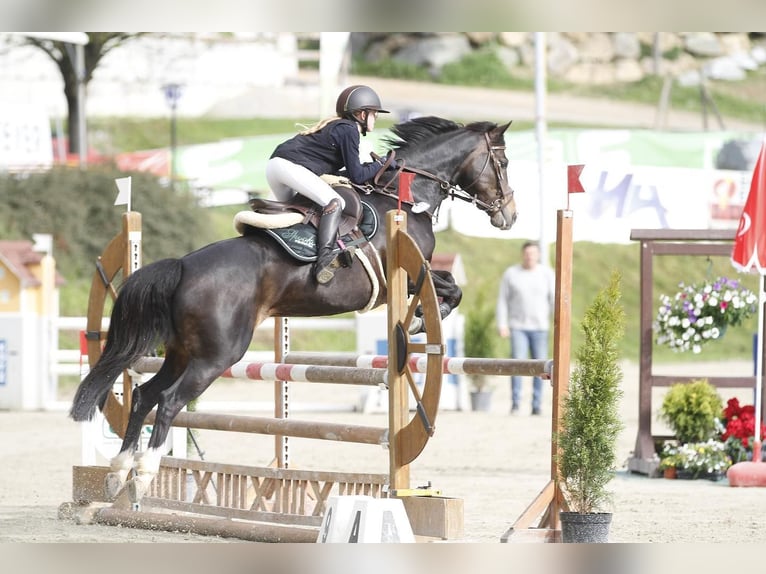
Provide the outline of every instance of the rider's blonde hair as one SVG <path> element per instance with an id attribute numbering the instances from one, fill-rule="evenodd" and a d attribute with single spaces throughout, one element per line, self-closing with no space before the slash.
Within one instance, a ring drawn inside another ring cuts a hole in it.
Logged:
<path id="1" fill-rule="evenodd" d="M 307 135 L 318 132 L 327 125 L 332 122 L 336 120 L 340 119 L 339 116 L 333 116 L 322 120 L 312 126 L 307 127 L 302 131 L 299 132 L 300 135 Z"/>

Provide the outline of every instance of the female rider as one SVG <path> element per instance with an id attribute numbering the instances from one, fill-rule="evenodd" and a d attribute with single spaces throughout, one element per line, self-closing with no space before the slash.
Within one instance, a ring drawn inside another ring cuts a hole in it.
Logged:
<path id="1" fill-rule="evenodd" d="M 374 129 L 377 113 L 390 113 L 383 109 L 378 95 L 369 86 L 353 85 L 341 91 L 336 103 L 337 116 L 326 119 L 277 146 L 266 166 L 266 175 L 268 183 L 278 200 L 287 201 L 298 192 L 323 207 L 317 235 L 317 258 L 313 270 L 317 283 L 324 284 L 331 281 L 339 264 L 333 252 L 336 241 L 344 201 L 320 176 L 324 174 L 334 174 L 345 167 L 345 176 L 353 183 L 363 185 L 380 170 L 386 159 L 362 163 L 359 156 L 360 134 L 365 135 Z"/>

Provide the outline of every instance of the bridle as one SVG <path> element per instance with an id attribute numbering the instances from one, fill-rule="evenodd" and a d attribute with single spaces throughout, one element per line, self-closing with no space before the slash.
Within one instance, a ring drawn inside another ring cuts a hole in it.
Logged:
<path id="1" fill-rule="evenodd" d="M 483 153 L 480 149 L 473 150 L 455 170 L 448 181 L 433 173 L 417 168 L 409 166 L 403 161 L 397 163 L 397 170 L 385 185 L 380 185 L 378 180 L 393 160 L 393 153 L 389 155 L 388 161 L 374 179 L 376 191 L 393 194 L 388 187 L 402 171 L 418 174 L 438 183 L 443 199 L 449 198 L 462 200 L 474 204 L 479 209 L 492 216 L 501 210 L 513 200 L 513 191 L 508 185 L 509 193 L 505 192 L 503 184 L 505 180 L 501 163 L 496 154 L 496 150 L 504 150 L 506 145 L 492 145 L 489 134 L 485 132 L 484 137 L 487 147 L 487 153 L 481 170 L 471 183 L 463 188 L 455 183 L 460 177 L 462 173 L 472 162 L 477 153 Z M 491 162 L 494 171 L 497 185 L 495 198 L 491 202 L 487 203 L 468 192 L 480 179 Z"/>
<path id="2" fill-rule="evenodd" d="M 492 145 L 488 133 L 484 132 L 484 136 L 488 152 L 481 170 L 470 184 L 462 188 L 456 188 L 452 185 L 450 196 L 456 198 L 473 203 L 481 210 L 486 212 L 491 216 L 501 210 L 513 200 L 513 191 L 508 184 L 509 194 L 504 191 L 503 184 L 505 180 L 501 163 L 496 154 L 496 150 L 505 150 L 506 145 Z M 485 203 L 476 196 L 469 193 L 470 189 L 479 181 L 490 162 L 491 160 L 495 175 L 497 185 L 495 199 L 489 203 Z M 480 153 L 478 149 L 470 153 L 455 171 L 450 179 L 455 181 L 463 170 L 470 164 L 475 154 Z"/>

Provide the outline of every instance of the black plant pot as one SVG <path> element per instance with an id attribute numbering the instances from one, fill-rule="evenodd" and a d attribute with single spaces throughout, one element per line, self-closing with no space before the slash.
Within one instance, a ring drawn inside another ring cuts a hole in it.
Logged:
<path id="1" fill-rule="evenodd" d="M 567 543 L 604 543 L 608 542 L 609 530 L 612 518 L 612 513 L 592 513 L 560 512 L 562 542 Z"/>

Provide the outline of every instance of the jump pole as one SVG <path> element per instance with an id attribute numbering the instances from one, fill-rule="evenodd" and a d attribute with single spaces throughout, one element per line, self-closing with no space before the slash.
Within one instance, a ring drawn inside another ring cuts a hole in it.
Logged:
<path id="1" fill-rule="evenodd" d="M 552 404 L 552 427 L 550 480 L 514 523 L 501 537 L 501 542 L 510 542 L 510 537 L 515 537 L 514 541 L 527 538 L 547 542 L 561 542 L 559 511 L 568 509 L 565 497 L 559 486 L 557 456 L 558 452 L 557 435 L 561 429 L 560 417 L 563 400 L 568 390 L 571 350 L 571 303 L 573 247 L 572 233 L 573 213 L 569 210 L 558 210 L 557 215 L 556 273 L 554 316 L 554 346 L 552 380 L 553 385 Z M 533 522 L 540 517 L 536 527 Z"/>

